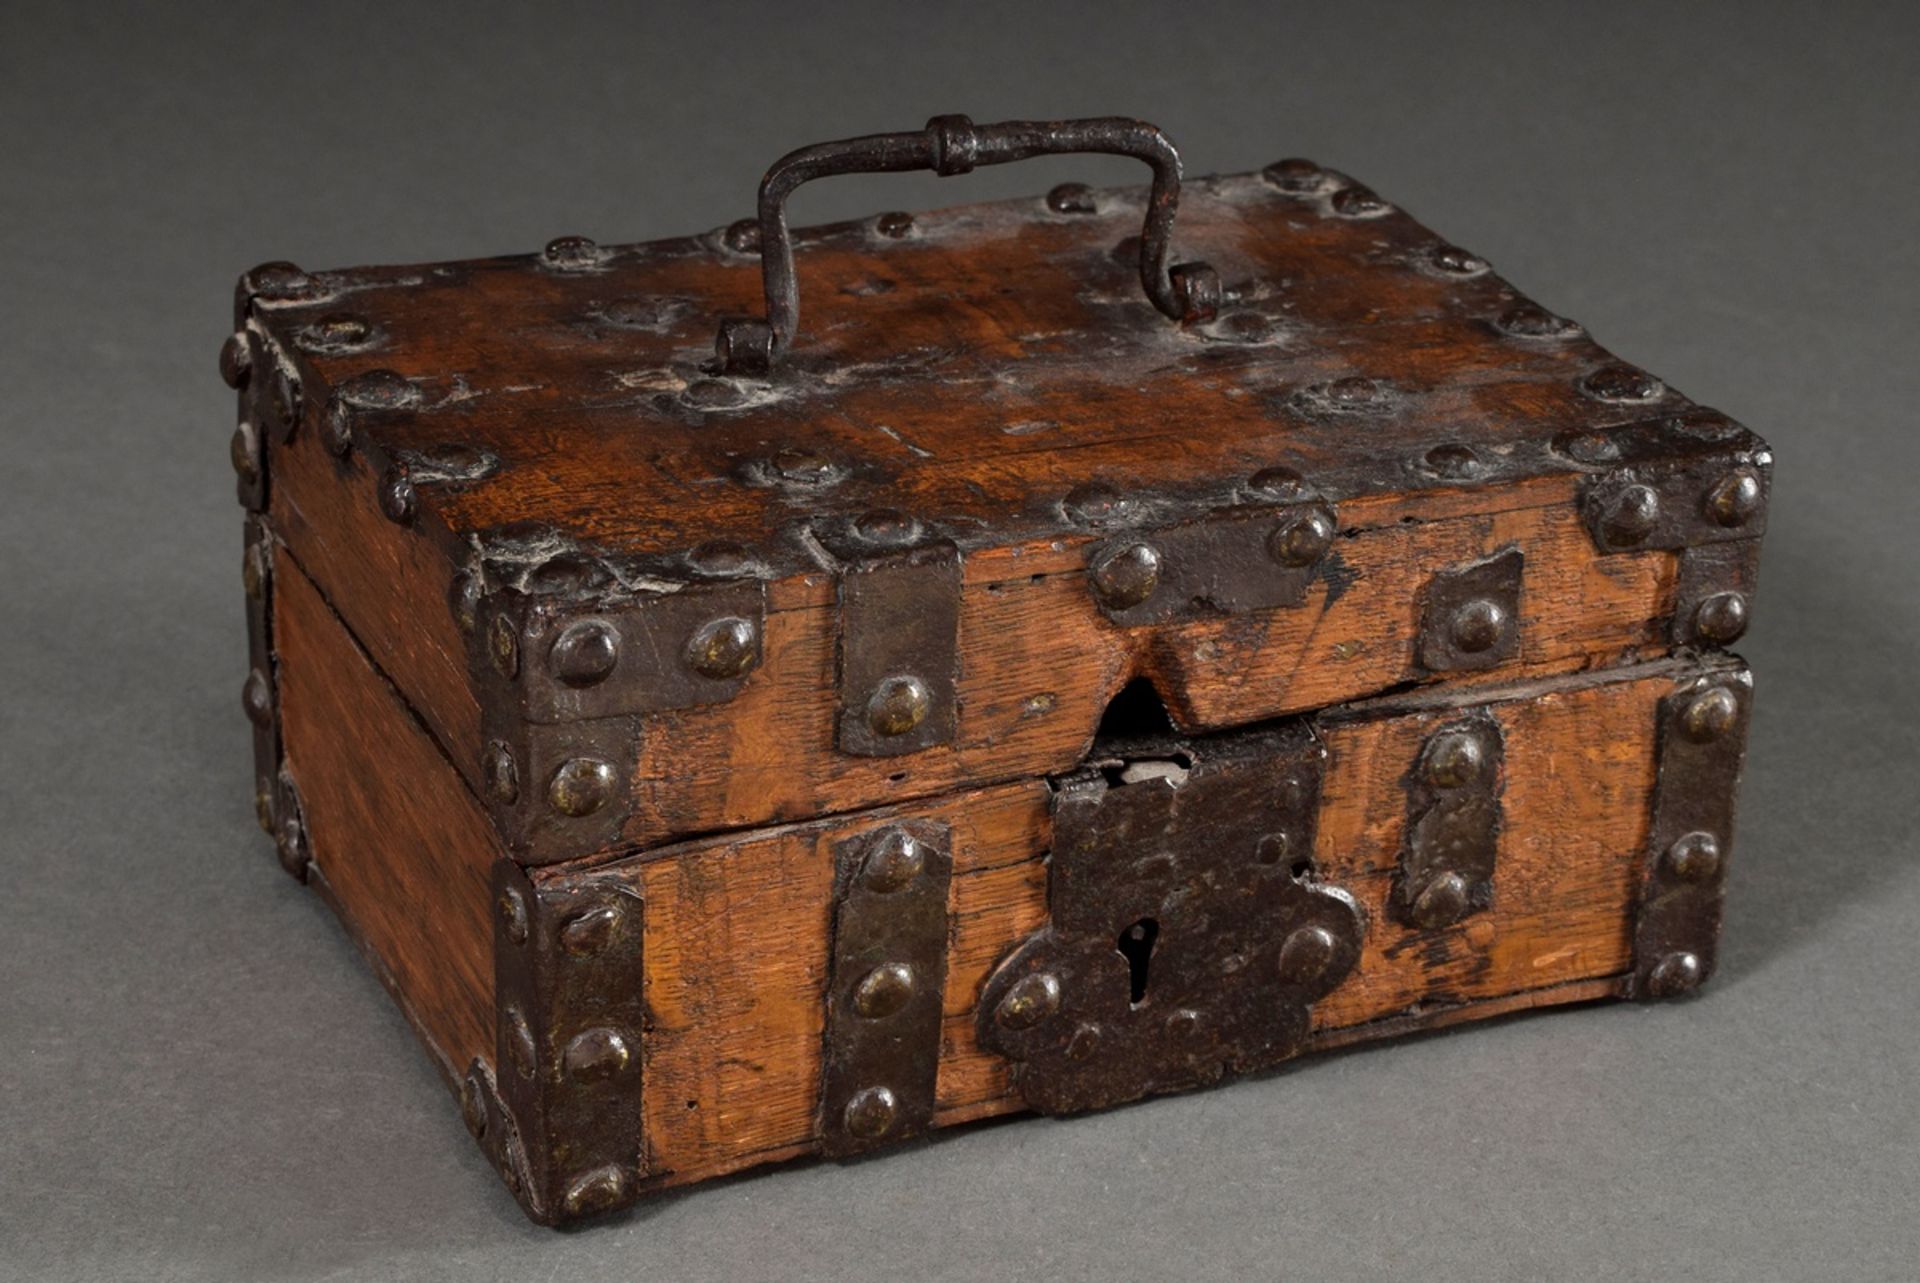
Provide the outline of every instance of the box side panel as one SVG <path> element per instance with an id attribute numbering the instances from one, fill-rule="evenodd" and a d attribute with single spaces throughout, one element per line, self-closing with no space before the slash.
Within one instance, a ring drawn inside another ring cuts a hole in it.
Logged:
<path id="1" fill-rule="evenodd" d="M 500 849 L 485 815 L 440 751 L 299 568 L 282 555 L 275 577 L 275 627 L 286 768 L 298 783 L 315 870 L 326 893 L 448 1074 L 456 1077 L 474 1057 L 492 1058 L 495 1045 L 493 935 L 489 870 Z"/>
<path id="2" fill-rule="evenodd" d="M 1336 713 L 1319 730 L 1329 754 L 1313 857 L 1319 879 L 1354 896 L 1368 923 L 1361 961 L 1349 979 L 1313 1007 L 1308 1050 L 1538 1006 L 1617 995 L 1632 964 L 1632 922 L 1644 872 L 1660 703 L 1697 665 L 1665 662 L 1512 686 L 1481 685 L 1419 696 L 1424 703 Z M 720 842 L 700 842 L 601 871 L 641 882 L 648 902 L 648 999 L 655 1021 L 647 1050 L 647 1116 L 656 1183 L 678 1183 L 805 1151 L 815 1143 L 835 842 L 883 823 L 888 814 L 934 817 L 954 824 L 948 962 L 935 1121 L 942 1125 L 1021 1108 L 1006 1061 L 978 1046 L 975 1021 L 979 993 L 1001 958 L 1048 920 L 1046 854 L 1051 839 L 1050 793 L 1036 780 L 895 811 L 843 818 Z M 1503 792 L 1490 907 L 1449 928 L 1415 929 L 1389 904 L 1407 830 L 1409 777 L 1435 729 L 1467 715 L 1491 717 L 1504 743 Z"/>
<path id="3" fill-rule="evenodd" d="M 453 616 L 448 596 L 454 568 L 441 542 L 423 530 L 389 520 L 380 507 L 380 480 L 360 450 L 336 458 L 321 439 L 319 414 L 310 409 L 289 442 L 272 446 L 271 516 L 280 537 L 323 596 L 382 671 L 390 677 L 471 785 L 478 783 L 481 755 L 480 709 L 468 675 L 466 645 Z"/>

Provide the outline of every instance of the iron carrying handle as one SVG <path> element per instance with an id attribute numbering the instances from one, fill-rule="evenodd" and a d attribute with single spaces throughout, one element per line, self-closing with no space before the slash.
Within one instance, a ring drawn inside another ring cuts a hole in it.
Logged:
<path id="1" fill-rule="evenodd" d="M 1146 295 L 1160 312 L 1178 322 L 1209 320 L 1220 304 L 1219 276 L 1202 261 L 1167 266 L 1180 186 L 1181 164 L 1174 145 L 1157 127 L 1138 120 L 1116 117 L 1047 122 L 1013 121 L 977 127 L 964 115 L 935 116 L 922 131 L 865 136 L 804 147 L 785 155 L 770 168 L 759 187 L 757 212 L 767 317 L 724 319 L 715 342 L 720 366 L 728 374 L 761 375 L 770 371 L 797 331 L 799 299 L 785 205 L 792 191 L 812 179 L 851 173 L 929 170 L 942 176 L 964 174 L 977 167 L 1051 154 L 1102 153 L 1129 156 L 1147 163 L 1153 172 L 1140 249 L 1140 275 Z"/>

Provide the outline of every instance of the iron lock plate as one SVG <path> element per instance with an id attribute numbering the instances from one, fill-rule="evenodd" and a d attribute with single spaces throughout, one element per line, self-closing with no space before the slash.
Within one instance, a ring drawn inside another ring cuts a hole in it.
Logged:
<path id="1" fill-rule="evenodd" d="M 982 991 L 977 1028 L 980 1045 L 1013 1061 L 1013 1082 L 1028 1106 L 1053 1115 L 1100 1108 L 1265 1067 L 1297 1053 L 1308 1031 L 1310 1004 L 1336 987 L 1357 964 L 1365 922 L 1351 895 L 1317 880 L 1311 861 L 1326 750 L 1303 724 L 1213 742 L 1146 742 L 1063 779 L 1055 796 L 1053 847 L 1049 862 L 1049 921 L 1001 962 Z"/>

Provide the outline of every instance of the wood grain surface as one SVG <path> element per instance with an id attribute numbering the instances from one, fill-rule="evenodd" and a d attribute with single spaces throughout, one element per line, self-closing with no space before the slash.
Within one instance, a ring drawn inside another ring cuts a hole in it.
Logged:
<path id="1" fill-rule="evenodd" d="M 303 572 L 284 553 L 277 561 L 274 584 L 275 623 L 285 765 L 300 789 L 315 862 L 330 900 L 362 947 L 377 958 L 380 971 L 445 1072 L 456 1075 L 476 1056 L 492 1059 L 495 1045 L 494 983 L 489 868 L 501 852 L 490 823 L 447 760 L 367 658 Z"/>

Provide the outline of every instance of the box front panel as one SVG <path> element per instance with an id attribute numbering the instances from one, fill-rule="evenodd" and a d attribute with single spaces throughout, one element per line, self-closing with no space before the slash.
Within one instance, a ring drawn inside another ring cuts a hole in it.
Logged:
<path id="1" fill-rule="evenodd" d="M 1311 1006 L 1310 1027 L 1294 1050 L 1307 1050 L 1518 1008 L 1621 994 L 1635 965 L 1633 927 L 1649 860 L 1647 845 L 1663 712 L 1689 683 L 1735 681 L 1735 665 L 1669 661 L 1512 686 L 1488 682 L 1404 701 L 1334 710 L 1310 723 L 1325 757 L 1309 863 L 1294 861 L 1299 878 L 1349 896 L 1364 925 L 1356 964 Z M 647 902 L 645 1092 L 646 1144 L 652 1181 L 673 1184 L 814 1149 L 818 1141 L 826 990 L 833 983 L 834 850 L 914 818 L 950 828 L 952 865 L 935 1123 L 948 1124 L 1024 1107 L 1015 1063 L 981 1045 L 981 996 L 1006 958 L 1050 922 L 1049 850 L 1056 845 L 1054 789 L 1038 779 L 938 799 L 929 803 L 680 846 L 564 875 L 614 879 L 635 887 Z M 1447 777 L 1435 757 L 1463 727 L 1483 736 L 1495 756 L 1476 795 L 1458 806 L 1420 781 Z M 1416 863 L 1428 847 L 1485 884 L 1450 907 L 1417 895 L 1448 870 Z M 1116 877 L 1139 850 L 1114 851 Z M 1469 868 L 1476 841 L 1491 864 Z"/>

